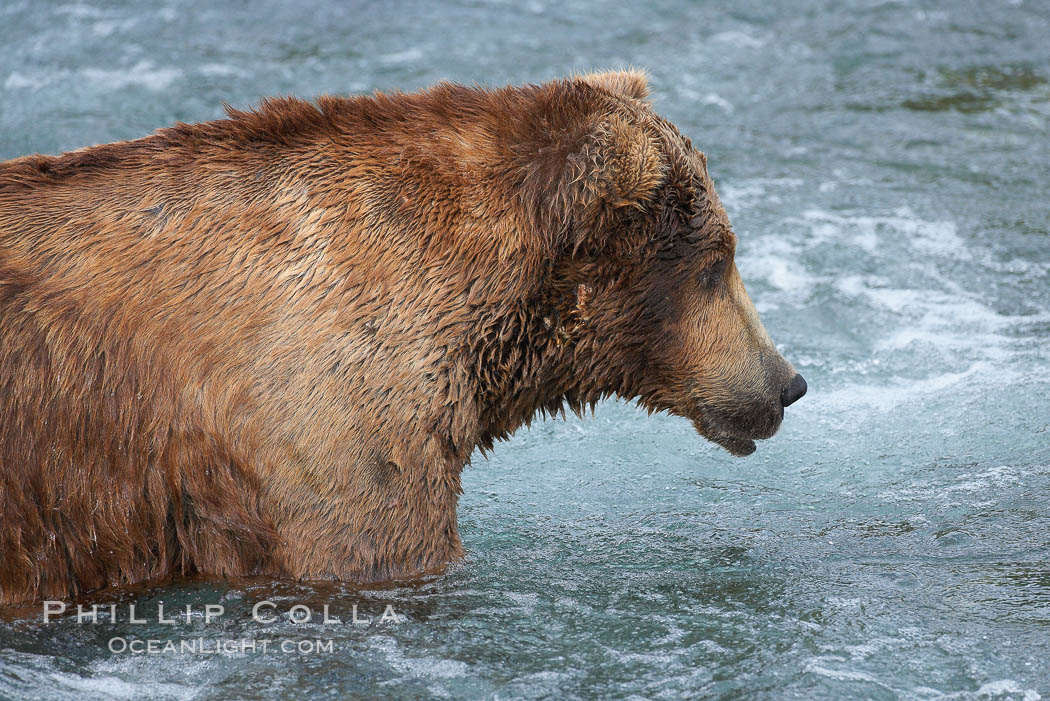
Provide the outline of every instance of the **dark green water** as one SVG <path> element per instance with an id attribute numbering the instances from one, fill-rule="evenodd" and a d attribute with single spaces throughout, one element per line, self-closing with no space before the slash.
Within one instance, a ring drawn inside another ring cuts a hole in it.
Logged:
<path id="1" fill-rule="evenodd" d="M 747 460 L 734 459 L 697 437 L 685 420 L 647 416 L 630 406 L 609 402 L 591 419 L 539 423 L 467 470 L 459 519 L 468 557 L 446 576 L 411 587 L 365 592 L 348 589 L 187 583 L 124 597 L 118 623 L 0 621 L 0 697 L 53 699 L 390 698 L 557 698 L 1039 699 L 1050 695 L 1050 6 L 1041 2 L 595 3 L 578 2 L 350 3 L 56 3 L 4 0 L 0 5 L 0 159 L 140 136 L 161 125 L 219 117 L 223 100 L 244 107 L 263 96 L 420 87 L 444 79 L 492 84 L 537 81 L 581 70 L 630 64 L 650 69 L 656 107 L 702 147 L 740 239 L 739 266 L 768 329 L 810 383 L 810 394 L 790 409 L 782 432 Z M 331 652 L 111 653 L 110 639 L 196 640 L 322 642 Z M 352 604 L 375 616 L 390 604 L 404 622 L 365 625 L 252 621 L 251 606 L 268 598 L 285 609 L 298 602 L 347 618 Z M 157 624 L 156 605 L 226 605 L 220 621 Z M 126 606 L 133 601 L 151 622 L 131 625 Z"/>

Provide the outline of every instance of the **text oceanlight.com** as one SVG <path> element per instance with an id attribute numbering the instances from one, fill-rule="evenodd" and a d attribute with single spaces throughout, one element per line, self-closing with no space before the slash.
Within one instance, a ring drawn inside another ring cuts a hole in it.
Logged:
<path id="1" fill-rule="evenodd" d="M 214 639 L 200 638 L 176 640 L 152 639 L 130 639 L 122 637 L 114 637 L 109 640 L 108 645 L 109 651 L 115 654 L 129 653 L 134 655 L 151 654 L 195 654 L 236 655 L 240 654 L 278 652 L 289 654 L 323 654 L 335 652 L 334 640 L 330 639 Z"/>

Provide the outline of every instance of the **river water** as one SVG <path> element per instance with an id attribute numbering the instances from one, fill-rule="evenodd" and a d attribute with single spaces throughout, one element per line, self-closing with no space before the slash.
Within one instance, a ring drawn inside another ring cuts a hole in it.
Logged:
<path id="1" fill-rule="evenodd" d="M 654 104 L 708 153 L 710 169 L 739 236 L 739 268 L 772 336 L 810 382 L 810 394 L 790 409 L 782 431 L 748 459 L 735 459 L 696 436 L 688 422 L 609 401 L 587 418 L 539 422 L 466 470 L 459 520 L 468 557 L 445 576 L 409 586 L 363 591 L 254 582 L 190 582 L 118 595 L 117 622 L 0 619 L 0 697 L 49 699 L 390 698 L 559 698 L 1039 699 L 1050 696 L 1050 9 L 1036 1 L 639 3 L 618 5 L 579 1 L 338 3 L 59 3 L 6 0 L 0 6 L 0 159 L 134 137 L 173 122 L 218 118 L 224 101 L 242 107 L 274 94 L 315 95 L 425 86 L 442 79 L 489 84 L 537 81 L 587 69 L 633 65 L 650 70 Z M 313 609 L 310 623 L 253 621 L 251 608 L 268 600 L 282 613 L 297 602 Z M 205 650 L 135 654 L 120 644 L 147 640 L 204 641 Z M 194 608 L 188 622 L 158 623 L 157 605 Z M 209 648 L 272 640 L 267 652 Z M 222 604 L 225 615 L 205 623 L 204 605 Z M 354 604 L 371 625 L 350 623 Z M 323 604 L 343 623 L 320 621 Z M 129 622 L 132 602 L 148 623 Z M 400 622 L 378 620 L 389 605 Z"/>

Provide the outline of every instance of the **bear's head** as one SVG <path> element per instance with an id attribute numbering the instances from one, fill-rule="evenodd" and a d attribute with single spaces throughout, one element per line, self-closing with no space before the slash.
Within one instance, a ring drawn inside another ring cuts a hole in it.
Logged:
<path id="1" fill-rule="evenodd" d="M 688 418 L 700 434 L 739 456 L 754 452 L 754 440 L 771 437 L 781 425 L 785 407 L 805 394 L 806 382 L 775 348 L 747 294 L 734 261 L 737 240 L 707 171 L 706 157 L 669 122 L 655 114 L 646 100 L 648 91 L 644 74 L 629 71 L 587 75 L 552 85 L 540 108 L 546 128 L 530 155 L 529 170 L 522 189 L 536 214 L 534 225 L 550 252 L 546 291 L 552 309 L 545 319 L 563 353 L 566 378 L 562 399 L 577 410 L 607 395 L 635 399 L 650 411 L 665 411 Z"/>

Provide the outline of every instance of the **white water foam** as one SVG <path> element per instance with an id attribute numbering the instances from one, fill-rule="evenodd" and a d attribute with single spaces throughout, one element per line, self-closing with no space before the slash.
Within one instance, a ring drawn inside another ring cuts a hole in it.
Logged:
<path id="1" fill-rule="evenodd" d="M 166 89 L 173 82 L 183 75 L 181 69 L 171 68 L 158 68 L 150 61 L 144 60 L 127 69 L 115 69 L 83 68 L 80 72 L 83 78 L 98 84 L 101 88 L 114 91 L 123 89 L 130 86 L 141 86 L 154 91 L 160 91 Z"/>
<path id="2" fill-rule="evenodd" d="M 375 635 L 369 639 L 370 647 L 379 650 L 384 656 L 386 661 L 391 667 L 415 677 L 424 679 L 464 677 L 469 673 L 469 666 L 462 661 L 425 656 L 417 657 L 410 657 L 404 654 L 398 641 L 387 635 Z"/>
<path id="3" fill-rule="evenodd" d="M 846 410 L 862 406 L 885 413 L 905 404 L 928 401 L 931 395 L 936 395 L 954 387 L 963 381 L 987 373 L 991 367 L 986 363 L 974 363 L 965 371 L 935 375 L 918 380 L 900 378 L 892 382 L 881 381 L 873 384 L 852 384 L 825 392 L 818 392 L 821 404 L 835 409 Z M 1003 371 L 999 371 L 996 377 L 999 382 L 1004 381 Z"/>
<path id="4" fill-rule="evenodd" d="M 211 77 L 224 77 L 237 76 L 242 77 L 248 74 L 246 72 L 234 66 L 218 63 L 206 63 L 197 67 L 197 72 L 203 75 Z"/>
<path id="5" fill-rule="evenodd" d="M 871 366 L 882 364 L 877 383 L 857 383 L 825 393 L 822 399 L 840 407 L 867 406 L 883 412 L 949 389 L 963 381 L 978 378 L 997 383 L 1021 379 L 1011 369 L 1017 356 L 1045 352 L 1029 342 L 1025 327 L 1050 322 L 1050 310 L 1036 314 L 1002 314 L 979 292 L 965 288 L 956 277 L 957 263 L 988 267 L 991 274 L 999 274 L 1001 265 L 989 253 L 970 250 L 952 220 L 924 220 L 905 207 L 885 216 L 859 213 L 832 213 L 811 207 L 798 218 L 785 218 L 784 234 L 768 234 L 750 244 L 741 259 L 741 271 L 746 280 L 760 279 L 779 293 L 755 300 L 761 313 L 785 304 L 797 306 L 812 305 L 816 293 L 840 314 L 866 320 L 854 332 L 850 342 L 868 344 Z M 838 249 L 838 256 L 855 254 L 894 261 L 891 265 L 880 265 L 880 274 L 854 273 L 839 275 L 831 268 L 819 276 L 807 272 L 804 263 L 808 252 L 824 247 Z M 903 377 L 914 365 L 907 357 L 914 353 L 935 354 L 944 370 L 919 379 Z M 749 181 L 730 190 L 730 196 L 742 200 L 764 197 L 769 182 Z M 885 380 L 886 369 L 900 365 L 899 380 Z M 869 311 L 856 314 L 844 305 L 861 305 Z M 834 291 L 828 300 L 827 287 Z"/>
<path id="6" fill-rule="evenodd" d="M 1007 679 L 990 682 L 983 685 L 977 690 L 977 698 L 997 698 L 1007 695 L 1012 695 L 1021 694 L 1024 701 L 1038 701 L 1042 698 L 1039 693 L 1033 690 L 1024 690 L 1017 681 Z"/>
<path id="7" fill-rule="evenodd" d="M 389 53 L 378 57 L 378 61 L 387 64 L 399 64 L 416 62 L 424 58 L 424 51 L 417 47 L 402 51 Z"/>
<path id="8" fill-rule="evenodd" d="M 734 107 L 730 101 L 713 92 L 705 94 L 700 100 L 702 104 L 713 105 L 723 109 L 728 114 L 734 112 Z"/>
<path id="9" fill-rule="evenodd" d="M 762 202 L 781 202 L 784 198 L 780 191 L 787 189 L 795 190 L 804 186 L 806 182 L 799 178 L 754 178 L 744 180 L 716 183 L 717 191 L 721 200 L 729 212 L 741 211 L 747 207 Z"/>
<path id="10" fill-rule="evenodd" d="M 53 673 L 52 678 L 57 686 L 73 693 L 75 698 L 90 694 L 96 698 L 121 699 L 162 698 L 169 699 L 191 699 L 199 694 L 199 689 L 167 683 L 132 683 L 113 676 L 99 676 L 89 677 L 58 673 Z"/>
<path id="11" fill-rule="evenodd" d="M 865 251 L 874 252 L 879 248 L 883 234 L 891 234 L 894 238 L 887 250 L 893 250 L 902 244 L 918 253 L 946 257 L 969 259 L 970 254 L 953 221 L 929 221 L 921 219 L 909 208 L 903 207 L 896 210 L 892 216 L 883 216 L 836 214 L 819 209 L 806 209 L 798 223 L 809 225 L 816 236 L 810 240 L 810 245 L 821 244 L 844 237 Z"/>
<path id="12" fill-rule="evenodd" d="M 95 18 L 100 17 L 104 14 L 101 9 L 82 3 L 72 3 L 74 4 L 61 5 L 54 8 L 53 12 L 78 18 Z"/>
<path id="13" fill-rule="evenodd" d="M 92 24 L 92 31 L 97 37 L 104 38 L 108 37 L 115 32 L 125 32 L 134 28 L 138 23 L 139 19 L 134 17 L 121 20 L 98 20 Z"/>
<path id="14" fill-rule="evenodd" d="M 39 87 L 47 81 L 15 71 L 9 74 L 3 86 L 6 90 L 27 89 L 34 89 Z"/>
<path id="15" fill-rule="evenodd" d="M 769 35 L 759 36 L 738 30 L 729 30 L 713 34 L 708 40 L 713 43 L 725 43 L 740 48 L 759 48 L 765 46 L 769 41 Z"/>
<path id="16" fill-rule="evenodd" d="M 23 72 L 15 71 L 9 74 L 2 86 L 7 90 L 35 90 L 53 83 L 77 83 L 83 81 L 89 81 L 94 88 L 106 91 L 117 91 L 133 86 L 139 86 L 157 92 L 167 89 L 174 82 L 183 76 L 182 70 L 175 68 L 156 67 L 152 61 L 143 60 L 128 68 L 109 69 L 91 67 L 83 68 L 77 71 L 65 70 L 54 70 Z"/>

